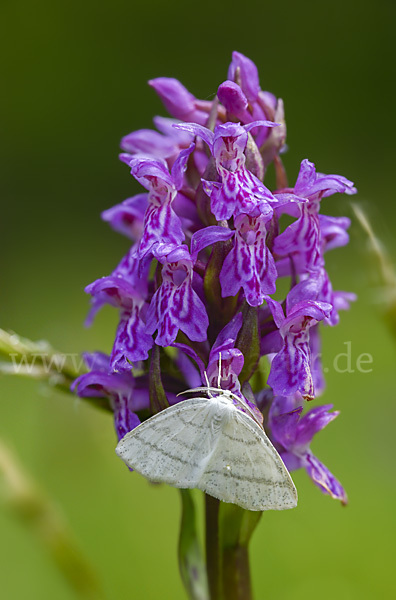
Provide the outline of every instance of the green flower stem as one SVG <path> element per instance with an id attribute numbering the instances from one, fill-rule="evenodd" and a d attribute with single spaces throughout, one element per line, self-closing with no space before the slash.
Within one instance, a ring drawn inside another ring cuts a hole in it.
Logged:
<path id="1" fill-rule="evenodd" d="M 245 510 L 233 504 L 222 502 L 205 494 L 206 510 L 206 557 L 208 580 L 211 600 L 252 600 L 252 592 L 249 561 L 248 545 L 254 530 L 260 520 L 262 513 Z"/>
<path id="2" fill-rule="evenodd" d="M 221 503 L 219 524 L 221 544 L 221 554 L 222 576 L 223 595 L 226 600 L 252 600 L 252 592 L 249 560 L 248 545 L 254 530 L 260 520 L 262 513 L 244 510 L 240 507 L 233 504 Z"/>
<path id="3" fill-rule="evenodd" d="M 160 349 L 158 345 L 155 344 L 151 352 L 151 356 L 149 376 L 149 385 L 150 407 L 153 414 L 155 414 L 168 407 L 169 405 L 164 388 L 163 387 L 161 376 L 160 353 Z"/>
<path id="4" fill-rule="evenodd" d="M 210 596 L 210 600 L 223 600 L 221 572 L 220 558 L 219 517 L 220 501 L 206 494 L 205 496 L 206 530 L 206 564 L 208 581 Z"/>

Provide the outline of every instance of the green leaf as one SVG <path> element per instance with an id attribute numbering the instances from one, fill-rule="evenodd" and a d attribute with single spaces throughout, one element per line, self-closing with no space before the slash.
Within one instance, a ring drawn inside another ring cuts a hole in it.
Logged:
<path id="1" fill-rule="evenodd" d="M 235 346 L 241 351 L 244 356 L 244 365 L 239 378 L 241 384 L 249 380 L 256 369 L 260 358 L 260 348 L 258 326 L 258 312 L 257 307 L 251 307 L 245 302 L 242 312 L 243 318 L 243 323 L 238 335 Z"/>
<path id="2" fill-rule="evenodd" d="M 149 375 L 149 387 L 150 407 L 153 414 L 157 413 L 170 406 L 169 405 L 163 385 L 161 377 L 160 354 L 160 349 L 158 345 L 155 344 L 151 352 L 151 357 Z"/>
<path id="3" fill-rule="evenodd" d="M 179 567 L 182 579 L 190 600 L 209 600 L 208 587 L 205 566 L 199 541 L 196 520 L 196 513 L 195 506 L 191 490 L 187 489 L 180 489 L 182 504 L 182 514 L 178 549 Z"/>

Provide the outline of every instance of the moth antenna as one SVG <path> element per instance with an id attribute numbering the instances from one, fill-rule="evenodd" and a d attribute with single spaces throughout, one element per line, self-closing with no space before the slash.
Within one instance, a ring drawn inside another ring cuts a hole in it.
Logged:
<path id="1" fill-rule="evenodd" d="M 212 397 L 210 389 L 210 385 L 209 380 L 207 374 L 207 373 L 208 372 L 204 371 L 204 374 L 206 381 L 208 391 L 208 395 L 211 399 Z"/>
<path id="2" fill-rule="evenodd" d="M 221 392 L 224 394 L 228 394 L 232 393 L 225 390 L 219 389 L 215 387 L 209 386 L 205 386 L 207 387 L 201 386 L 203 387 L 192 388 L 184 391 L 177 394 L 177 396 L 192 392 L 205 392 L 209 394 L 211 392 L 217 392 L 217 393 Z M 209 396 L 212 397 L 214 396 Z"/>
<path id="3" fill-rule="evenodd" d="M 219 352 L 219 359 L 218 374 L 218 378 L 217 382 L 218 384 L 218 388 L 221 389 L 221 352 Z"/>

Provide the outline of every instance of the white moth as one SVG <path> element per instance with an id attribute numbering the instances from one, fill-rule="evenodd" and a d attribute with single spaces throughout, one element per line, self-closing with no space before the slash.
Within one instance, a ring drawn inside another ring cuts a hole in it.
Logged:
<path id="1" fill-rule="evenodd" d="M 188 391 L 204 391 L 217 393 L 214 397 L 188 399 L 170 407 L 148 419 L 126 435 L 117 446 L 116 453 L 127 465 L 153 482 L 163 482 L 178 488 L 197 488 L 222 501 L 232 503 L 253 511 L 293 509 L 297 504 L 297 491 L 285 465 L 258 422 L 234 405 L 232 397 L 249 410 L 248 406 L 229 391 L 208 387 Z"/>

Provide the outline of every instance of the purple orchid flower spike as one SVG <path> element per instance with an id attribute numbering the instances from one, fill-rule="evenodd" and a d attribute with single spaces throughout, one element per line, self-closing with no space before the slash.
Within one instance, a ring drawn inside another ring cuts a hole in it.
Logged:
<path id="1" fill-rule="evenodd" d="M 246 159 L 244 153 L 248 139 L 248 132 L 255 127 L 275 127 L 279 124 L 267 121 L 256 121 L 244 126 L 230 122 L 223 125 L 217 125 L 213 133 L 207 128 L 192 123 L 180 124 L 174 127 L 183 130 L 188 131 L 202 138 L 208 145 L 215 160 L 216 166 L 221 182 L 217 182 L 202 180 L 204 189 L 207 194 L 211 199 L 211 210 L 218 221 L 225 220 L 242 213 L 257 214 L 272 214 L 271 203 L 277 204 L 277 200 L 258 178 L 245 168 Z"/>
<path id="2" fill-rule="evenodd" d="M 333 498 L 340 500 L 343 505 L 347 504 L 347 496 L 341 484 L 324 465 L 315 457 L 310 449 L 310 444 L 315 434 L 319 432 L 338 416 L 339 412 L 329 412 L 333 405 L 325 405 L 314 408 L 301 417 L 302 408 L 283 414 L 270 414 L 271 431 L 273 440 L 282 446 L 280 454 L 288 469 L 293 470 L 301 467 L 305 468 L 309 476 L 322 492 L 328 494 Z"/>
<path id="3" fill-rule="evenodd" d="M 226 257 L 220 275 L 220 281 L 223 297 L 236 295 L 242 286 L 247 302 L 252 306 L 260 306 L 264 300 L 264 296 L 275 292 L 276 288 L 277 271 L 273 257 L 266 244 L 267 231 L 266 226 L 272 214 L 253 217 L 242 213 L 233 220 L 236 228 L 234 246 Z"/>
<path id="4" fill-rule="evenodd" d="M 339 414 L 329 412 L 329 405 L 303 413 L 305 402 L 322 393 L 325 384 L 321 358 L 321 328 L 338 323 L 338 311 L 348 308 L 355 295 L 334 290 L 325 267 L 325 252 L 348 244 L 348 218 L 319 215 L 322 199 L 336 193 L 355 194 L 354 184 L 342 176 L 317 173 L 314 163 L 303 159 L 294 187 L 289 187 L 280 152 L 285 151 L 286 129 L 282 100 L 261 89 L 256 65 L 242 53 L 234 52 L 228 75 L 210 101 L 197 100 L 176 78 L 157 78 L 150 82 L 173 118 L 155 117 L 155 128 L 138 130 L 122 138 L 120 159 L 128 165 L 134 178 L 143 186 L 141 193 L 103 212 L 102 217 L 113 229 L 131 239 L 129 251 L 110 275 L 93 282 L 86 290 L 92 297 L 88 322 L 105 303 L 116 308 L 120 316 L 110 357 L 96 353 L 85 358 L 91 371 L 76 380 L 74 389 L 80 396 L 108 398 L 96 401 L 112 409 L 119 439 L 150 414 L 165 407 L 164 394 L 169 404 L 182 401 L 175 395 L 188 388 L 217 388 L 212 395 L 224 395 L 264 427 L 290 470 L 303 467 L 321 491 L 346 503 L 346 495 L 340 483 L 314 455 L 310 448 L 313 437 Z M 265 171 L 273 160 L 276 192 L 263 185 Z M 266 385 L 261 366 L 267 356 L 271 368 Z M 270 298 L 287 286 L 288 292 L 281 302 Z M 164 481 L 174 483 L 163 464 Z M 183 460 L 183 472 L 196 463 Z M 274 508 L 289 508 L 280 499 Z M 206 434 L 206 428 L 197 429 L 196 435 Z M 154 450 L 148 444 L 146 457 Z M 230 596 L 231 584 L 223 593 Z M 227 474 L 224 487 L 231 482 Z"/>
<path id="5" fill-rule="evenodd" d="M 173 202 L 182 186 L 188 159 L 195 146 L 191 144 L 189 148 L 182 151 L 173 165 L 170 174 L 165 162 L 144 158 L 133 158 L 129 160 L 132 175 L 145 187 L 149 190 L 147 207 L 144 219 L 144 229 L 138 251 L 139 258 L 143 258 L 152 252 L 153 246 L 159 243 L 180 244 L 185 238 L 181 221 L 172 206 Z"/>
<path id="6" fill-rule="evenodd" d="M 272 388 L 275 395 L 290 396 L 299 392 L 304 399 L 312 400 L 315 395 L 313 379 L 311 371 L 311 355 L 309 343 L 309 328 L 315 325 L 320 321 L 329 316 L 332 306 L 326 303 L 307 300 L 289 307 L 286 318 L 280 303 L 266 296 L 266 300 L 271 311 L 276 325 L 283 340 L 283 346 L 272 360 L 270 374 L 268 378 L 268 383 Z"/>

